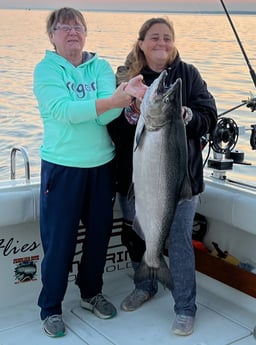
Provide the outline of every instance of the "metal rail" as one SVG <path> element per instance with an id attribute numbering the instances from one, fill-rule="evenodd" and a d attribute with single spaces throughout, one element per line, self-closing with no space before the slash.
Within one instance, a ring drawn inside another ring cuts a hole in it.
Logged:
<path id="1" fill-rule="evenodd" d="M 30 181 L 30 172 L 29 159 L 28 154 L 25 148 L 21 146 L 22 147 L 14 147 L 11 151 L 11 178 L 12 180 L 16 178 L 16 153 L 17 151 L 21 152 L 22 155 L 24 160 L 25 173 L 26 183 L 29 183 Z"/>

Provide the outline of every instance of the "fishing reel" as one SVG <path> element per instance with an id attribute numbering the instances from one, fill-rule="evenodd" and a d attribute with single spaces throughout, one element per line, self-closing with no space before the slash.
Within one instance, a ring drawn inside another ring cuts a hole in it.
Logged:
<path id="1" fill-rule="evenodd" d="M 232 170 L 233 166 L 233 163 L 235 160 L 228 156 L 231 154 L 237 143 L 239 130 L 237 125 L 235 121 L 231 118 L 223 117 L 218 120 L 215 128 L 211 134 L 209 140 L 209 146 L 213 149 L 214 153 L 214 159 L 208 159 L 208 167 L 213 169 L 213 176 L 222 179 L 226 179 L 225 170 Z M 222 158 L 223 155 L 225 155 L 225 159 Z"/>
<path id="2" fill-rule="evenodd" d="M 210 145 L 213 150 L 217 153 L 225 154 L 233 150 L 235 147 L 237 143 L 239 131 L 238 127 L 236 123 L 232 118 L 227 118 L 225 117 L 218 120 L 215 128 L 210 137 Z"/>
<path id="3" fill-rule="evenodd" d="M 251 97 L 246 100 L 241 101 L 245 104 L 246 104 L 247 107 L 251 109 L 252 112 L 256 110 L 256 97 L 253 96 L 251 92 Z"/>
<path id="4" fill-rule="evenodd" d="M 250 142 L 252 150 L 256 150 L 256 125 L 251 125 L 251 131 Z M 252 112 L 256 110 L 256 97 L 253 97 L 251 93 L 251 97 L 246 100 L 243 101 L 244 104 L 246 104 L 247 108 L 250 108 Z"/>
<path id="5" fill-rule="evenodd" d="M 208 167 L 214 169 L 218 178 L 225 178 L 225 170 L 232 170 L 233 166 L 233 163 L 244 164 L 251 164 L 244 161 L 244 151 L 234 150 L 237 143 L 239 134 L 239 129 L 235 121 L 232 118 L 224 117 L 218 120 L 216 126 L 214 130 L 211 134 L 209 140 L 209 146 L 213 149 L 215 158 L 208 160 Z M 256 149 L 256 125 L 251 125 L 251 131 L 250 142 L 252 149 Z M 216 173 L 217 169 L 220 173 Z M 222 156 L 226 157 L 223 160 Z"/>
<path id="6" fill-rule="evenodd" d="M 213 149 L 216 159 L 208 159 L 208 167 L 212 167 L 216 177 L 221 179 L 225 179 L 225 169 L 232 169 L 233 162 L 243 163 L 243 152 L 236 151 L 232 151 L 236 145 L 238 138 L 238 134 L 239 132 L 238 127 L 233 119 L 229 118 L 222 118 L 216 122 L 217 124 L 213 132 L 210 136 L 209 141 L 209 147 Z M 238 35 L 232 21 L 226 8 L 224 4 L 223 0 L 220 0 L 225 12 L 227 16 L 247 64 L 254 84 L 256 88 L 256 74 L 252 68 Z M 250 108 L 252 112 L 256 110 L 256 97 L 251 96 L 248 100 L 244 101 L 236 107 L 224 113 L 226 113 L 239 107 L 245 105 Z M 256 125 L 252 125 L 251 128 L 252 128 L 251 133 L 250 142 L 252 149 L 256 149 Z M 226 157 L 235 158 L 233 159 L 224 159 L 226 160 L 216 158 L 219 154 L 221 157 L 224 153 Z M 217 168 L 221 173 L 216 173 Z M 230 157 L 232 153 L 233 157 Z"/>
<path id="7" fill-rule="evenodd" d="M 251 109 L 252 112 L 256 110 L 256 97 L 253 97 L 251 93 L 251 97 L 246 100 L 241 101 L 247 106 L 247 107 Z M 252 150 L 255 150 L 256 148 L 256 125 L 251 125 L 251 130 L 250 143 Z"/>

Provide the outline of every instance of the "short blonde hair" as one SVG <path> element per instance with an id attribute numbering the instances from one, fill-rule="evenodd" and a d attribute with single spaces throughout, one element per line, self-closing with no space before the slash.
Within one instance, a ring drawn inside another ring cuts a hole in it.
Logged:
<path id="1" fill-rule="evenodd" d="M 50 36 L 57 24 L 58 23 L 66 23 L 72 20 L 77 21 L 77 25 L 79 21 L 84 27 L 85 28 L 85 32 L 87 32 L 87 26 L 84 18 L 81 12 L 73 8 L 65 7 L 58 9 L 51 12 L 47 19 L 46 24 L 46 30 L 48 35 Z"/>

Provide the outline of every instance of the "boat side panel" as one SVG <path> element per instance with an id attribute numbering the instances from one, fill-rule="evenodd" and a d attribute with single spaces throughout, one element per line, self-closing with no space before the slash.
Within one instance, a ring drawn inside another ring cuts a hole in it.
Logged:
<path id="1" fill-rule="evenodd" d="M 15 188 L 0 188 L 0 227 L 5 226 L 24 223 L 34 221 L 38 219 L 39 215 L 39 185 L 33 185 L 35 186 L 29 185 Z"/>
<path id="2" fill-rule="evenodd" d="M 207 217 L 215 219 L 222 223 L 256 235 L 255 217 L 256 213 L 256 193 L 246 189 L 239 189 L 234 186 L 211 182 L 207 181 L 205 191 L 201 195 L 197 211 Z"/>

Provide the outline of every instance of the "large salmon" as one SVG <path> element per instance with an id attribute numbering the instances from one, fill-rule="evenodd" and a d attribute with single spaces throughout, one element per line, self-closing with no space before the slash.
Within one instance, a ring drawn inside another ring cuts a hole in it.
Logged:
<path id="1" fill-rule="evenodd" d="M 134 190 L 136 215 L 134 221 L 134 230 L 144 238 L 146 245 L 146 250 L 141 263 L 135 274 L 135 283 L 150 279 L 158 280 L 167 288 L 172 289 L 173 283 L 170 271 L 164 259 L 163 252 L 165 243 L 168 236 L 178 201 L 191 198 L 191 189 L 187 169 L 187 144 L 184 121 L 182 115 L 182 95 L 181 91 L 182 82 L 179 77 L 172 86 L 166 87 L 165 83 L 167 72 L 163 71 L 159 77 L 151 85 L 146 92 L 141 105 L 141 114 L 137 125 L 134 142 L 133 169 L 133 186 Z"/>

